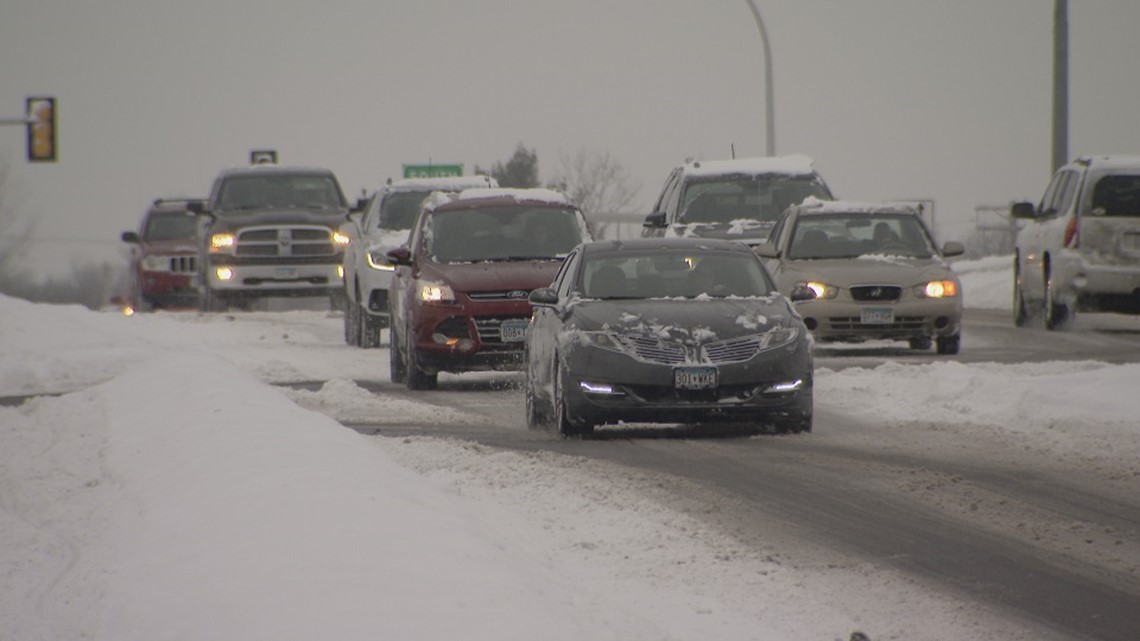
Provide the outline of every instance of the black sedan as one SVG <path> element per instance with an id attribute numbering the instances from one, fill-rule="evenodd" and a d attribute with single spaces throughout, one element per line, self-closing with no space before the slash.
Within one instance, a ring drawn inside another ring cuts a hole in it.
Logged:
<path id="1" fill-rule="evenodd" d="M 742 243 L 709 239 L 642 239 L 581 244 L 568 256 L 551 287 L 534 290 L 529 298 L 535 313 L 526 335 L 526 416 L 529 428 L 552 427 L 565 435 L 591 433 L 596 425 L 620 423 L 702 423 L 718 421 L 761 423 L 778 432 L 804 432 L 812 430 L 812 359 L 809 333 L 789 300 L 780 294 L 759 259 Z"/>

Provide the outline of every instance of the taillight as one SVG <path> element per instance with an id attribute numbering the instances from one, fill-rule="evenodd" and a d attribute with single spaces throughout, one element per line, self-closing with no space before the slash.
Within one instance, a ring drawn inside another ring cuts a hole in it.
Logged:
<path id="1" fill-rule="evenodd" d="M 1079 218 L 1074 215 L 1069 220 L 1065 229 L 1063 246 L 1067 248 L 1074 249 L 1078 248 L 1080 240 L 1079 225 Z"/>

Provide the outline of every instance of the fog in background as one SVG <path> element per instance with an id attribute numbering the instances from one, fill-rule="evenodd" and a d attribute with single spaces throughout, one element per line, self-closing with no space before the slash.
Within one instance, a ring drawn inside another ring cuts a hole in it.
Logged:
<path id="1" fill-rule="evenodd" d="M 11 167 L 1 198 L 39 221 L 28 261 L 46 272 L 67 272 L 76 256 L 117 255 L 120 231 L 134 227 L 151 199 L 204 195 L 218 168 L 246 163 L 251 148 L 277 148 L 284 163 L 328 166 L 338 174 L 350 199 L 400 174 L 402 163 L 463 163 L 469 172 L 509 158 L 519 143 L 536 150 L 543 182 L 558 172 L 561 156 L 583 149 L 613 155 L 640 187 L 638 214 L 647 213 L 670 168 L 685 159 L 765 154 L 764 63 L 761 39 L 746 0 L 329 0 L 321 3 L 290 0 L 120 0 L 112 5 L 54 0 L 4 0 L 0 13 L 0 118 L 21 117 L 26 95 L 55 95 L 59 101 L 59 163 L 27 165 L 23 127 L 0 127 L 0 162 Z M 772 45 L 777 153 L 808 153 L 839 197 L 855 199 L 932 198 L 942 239 L 961 238 L 974 226 L 974 206 L 1038 198 L 1050 175 L 1053 0 L 757 0 Z M 1140 37 L 1140 3 L 1129 0 L 1070 1 L 1070 154 L 1140 152 Z"/>

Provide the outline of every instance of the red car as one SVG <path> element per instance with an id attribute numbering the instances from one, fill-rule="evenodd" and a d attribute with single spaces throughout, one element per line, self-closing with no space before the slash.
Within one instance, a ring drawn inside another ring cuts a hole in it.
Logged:
<path id="1" fill-rule="evenodd" d="M 131 286 L 130 303 L 135 311 L 149 311 L 161 308 L 196 307 L 198 296 L 194 281 L 197 271 L 197 217 L 187 209 L 188 200 L 174 199 L 157 199 L 142 217 L 139 230 L 123 232 L 121 239 L 131 245 Z"/>
<path id="2" fill-rule="evenodd" d="M 532 312 L 527 298 L 532 290 L 550 285 L 568 252 L 580 243 L 592 239 L 582 212 L 565 194 L 547 189 L 473 189 L 449 194 L 437 192 L 425 202 L 406 245 L 386 254 L 396 269 L 389 289 L 391 381 L 405 383 L 411 389 L 434 389 L 440 371 L 518 370 L 523 369 L 524 337 Z"/>

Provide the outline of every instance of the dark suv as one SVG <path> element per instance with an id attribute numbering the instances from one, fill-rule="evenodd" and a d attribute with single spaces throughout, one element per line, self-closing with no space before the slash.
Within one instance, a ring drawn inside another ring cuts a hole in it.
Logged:
<path id="1" fill-rule="evenodd" d="M 197 272 L 197 219 L 188 207 L 188 201 L 184 199 L 156 199 L 143 216 L 137 231 L 124 231 L 121 236 L 123 241 L 132 245 L 130 260 L 130 306 L 137 311 L 149 311 L 162 308 L 196 307 L 198 293 L 194 282 Z"/>
<path id="2" fill-rule="evenodd" d="M 814 169 L 812 159 L 802 155 L 699 161 L 688 161 L 671 172 L 654 206 L 653 212 L 645 218 L 642 237 L 700 237 L 736 240 L 755 245 L 765 241 L 778 216 L 788 207 L 799 203 L 809 196 L 822 200 L 833 200 L 832 194 L 822 178 Z"/>
<path id="3" fill-rule="evenodd" d="M 1040 309 L 1046 329 L 1056 329 L 1078 310 L 1140 313 L 1140 156 L 1098 156 L 1079 158 L 1057 170 L 1038 204 L 1019 202 L 1011 207 L 1011 216 L 1020 222 L 1015 243 L 1015 266 L 1013 297 L 1013 322 L 1020 327 Z"/>
<path id="4" fill-rule="evenodd" d="M 524 339 L 532 311 L 527 299 L 532 290 L 550 285 L 566 254 L 590 236 L 583 214 L 563 193 L 545 189 L 470 189 L 457 193 L 436 192 L 425 202 L 406 246 L 387 252 L 388 261 L 396 266 L 389 292 L 391 381 L 405 382 L 410 389 L 434 388 L 440 371 L 518 370 L 523 368 Z"/>
<path id="5" fill-rule="evenodd" d="M 199 272 L 200 306 L 203 311 L 222 311 L 231 306 L 247 306 L 257 298 L 299 296 L 328 296 L 333 309 L 343 308 L 342 258 L 348 239 L 338 229 L 346 221 L 350 208 L 335 176 L 329 169 L 260 165 L 224 170 L 214 179 L 208 200 L 190 205 L 203 218 L 199 247 Z"/>

